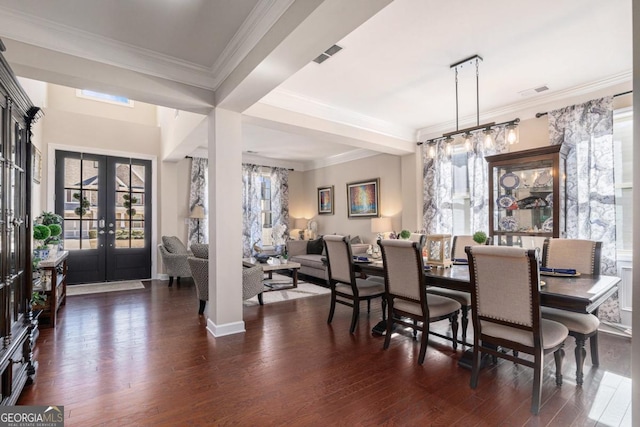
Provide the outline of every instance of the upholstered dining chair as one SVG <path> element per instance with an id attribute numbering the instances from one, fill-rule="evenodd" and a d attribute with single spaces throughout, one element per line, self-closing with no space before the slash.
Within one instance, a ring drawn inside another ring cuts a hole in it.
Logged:
<path id="1" fill-rule="evenodd" d="M 531 413 L 538 414 L 541 401 L 541 388 L 545 353 L 553 353 L 556 367 L 556 385 L 562 385 L 562 362 L 564 355 L 564 342 L 568 335 L 568 329 L 560 323 L 541 318 L 540 304 L 538 257 L 536 251 L 516 247 L 496 246 L 468 246 L 467 250 L 472 292 L 472 315 L 474 327 L 474 340 L 472 370 L 470 385 L 474 390 L 477 386 L 480 368 L 480 355 L 484 353 L 530 367 L 534 369 Z M 519 352 L 533 356 L 533 360 L 516 356 Z M 513 356 L 501 349 L 510 349 L 514 351 Z"/>
<path id="2" fill-rule="evenodd" d="M 352 307 L 352 319 L 349 333 L 354 333 L 359 318 L 361 301 L 367 301 L 367 310 L 369 314 L 371 299 L 381 298 L 383 320 L 385 315 L 386 302 L 384 298 L 384 285 L 379 282 L 356 277 L 352 261 L 352 251 L 347 237 L 339 235 L 325 235 L 323 239 L 327 257 L 327 265 L 331 295 L 331 304 L 327 323 L 331 323 L 334 315 L 336 303 Z"/>
<path id="3" fill-rule="evenodd" d="M 548 268 L 573 269 L 582 274 L 596 275 L 600 274 L 601 252 L 602 242 L 579 239 L 568 239 L 552 238 L 545 240 L 543 247 L 543 259 L 542 266 Z M 596 313 L 591 314 L 570 312 L 570 311 L 554 308 L 542 307 L 542 318 L 553 320 L 564 324 L 569 330 L 569 335 L 575 337 L 576 383 L 581 386 L 583 382 L 583 369 L 586 356 L 585 343 L 589 339 L 592 365 L 599 366 L 598 341 L 598 329 L 600 322 Z"/>
<path id="4" fill-rule="evenodd" d="M 461 318 L 462 340 L 463 345 L 467 345 L 467 334 L 469 319 L 469 311 L 471 308 L 471 295 L 467 292 L 435 287 L 428 287 L 427 292 L 431 294 L 443 296 L 454 299 L 461 304 Z M 467 263 L 467 255 L 465 251 L 465 247 L 479 245 L 473 239 L 473 235 L 455 235 L 452 240 L 451 251 L 451 260 Z M 490 237 L 484 244 L 490 244 Z"/>
<path id="5" fill-rule="evenodd" d="M 179 238 L 175 236 L 162 236 L 162 244 L 159 245 L 159 249 L 163 263 L 169 276 L 169 282 L 168 287 L 172 286 L 174 277 L 177 277 L 178 285 L 180 282 L 180 277 L 191 277 L 191 271 L 187 259 L 192 254 L 185 246 Z"/>
<path id="6" fill-rule="evenodd" d="M 437 295 L 427 295 L 424 274 L 424 267 L 421 248 L 418 242 L 399 240 L 380 240 L 383 260 L 385 279 L 385 292 L 388 310 L 386 335 L 383 347 L 386 350 L 389 346 L 394 324 L 400 324 L 421 332 L 421 345 L 417 364 L 423 364 L 428 340 L 430 322 L 449 319 L 452 326 L 452 341 L 453 349 L 457 349 L 457 319 L 461 305 L 455 300 Z"/>

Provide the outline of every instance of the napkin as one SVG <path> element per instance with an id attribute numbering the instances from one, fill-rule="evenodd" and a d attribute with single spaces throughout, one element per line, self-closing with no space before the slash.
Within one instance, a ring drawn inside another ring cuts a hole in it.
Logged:
<path id="1" fill-rule="evenodd" d="M 542 272 L 546 272 L 562 274 L 567 274 L 574 275 L 578 272 L 574 269 L 570 269 L 554 268 L 540 267 L 540 271 Z"/>
<path id="2" fill-rule="evenodd" d="M 353 256 L 354 261 L 357 261 L 366 262 L 370 260 L 366 257 L 362 256 Z"/>
<path id="3" fill-rule="evenodd" d="M 455 263 L 464 264 L 468 264 L 468 259 L 466 258 L 455 258 L 451 260 Z"/>

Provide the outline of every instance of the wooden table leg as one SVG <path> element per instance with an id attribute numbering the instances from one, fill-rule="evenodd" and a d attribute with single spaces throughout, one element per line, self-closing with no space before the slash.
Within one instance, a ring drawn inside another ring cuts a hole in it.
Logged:
<path id="1" fill-rule="evenodd" d="M 297 269 L 293 269 L 292 275 L 293 283 L 293 288 L 297 288 L 298 276 L 298 269 L 296 268 Z"/>

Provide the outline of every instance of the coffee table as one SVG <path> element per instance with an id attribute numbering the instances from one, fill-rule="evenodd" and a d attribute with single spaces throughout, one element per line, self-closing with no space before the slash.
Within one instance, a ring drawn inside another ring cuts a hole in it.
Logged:
<path id="1" fill-rule="evenodd" d="M 302 265 L 296 262 L 291 262 L 276 264 L 261 263 L 247 258 L 243 258 L 243 266 L 248 267 L 253 267 L 257 265 L 262 266 L 263 272 L 268 274 L 268 278 L 272 279 L 272 273 L 275 272 L 287 270 L 291 271 L 292 280 L 292 284 L 281 285 L 279 284 L 264 284 L 269 288 L 264 291 L 271 291 L 294 288 L 297 288 L 298 276 L 298 270 Z"/>

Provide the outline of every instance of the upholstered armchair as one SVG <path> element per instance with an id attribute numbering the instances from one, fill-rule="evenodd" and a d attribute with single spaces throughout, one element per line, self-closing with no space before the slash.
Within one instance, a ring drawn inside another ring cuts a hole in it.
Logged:
<path id="1" fill-rule="evenodd" d="M 208 302 L 208 290 L 209 286 L 208 281 L 208 245 L 195 243 L 190 246 L 193 254 L 187 258 L 189 268 L 196 286 L 196 294 L 199 301 L 199 309 L 198 314 L 202 316 L 207 300 Z"/>
<path id="2" fill-rule="evenodd" d="M 173 278 L 177 276 L 177 282 L 180 283 L 180 277 L 191 277 L 191 271 L 187 259 L 191 254 L 177 236 L 162 236 L 162 244 L 159 245 L 159 250 L 168 275 L 169 275 L 169 287 L 171 287 L 173 283 Z"/>
<path id="3" fill-rule="evenodd" d="M 249 299 L 257 295 L 260 305 L 263 305 L 263 271 L 262 266 L 258 265 L 253 267 L 247 268 L 243 268 L 243 300 Z"/>

